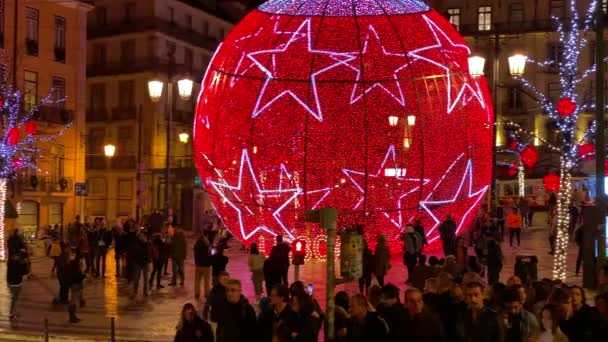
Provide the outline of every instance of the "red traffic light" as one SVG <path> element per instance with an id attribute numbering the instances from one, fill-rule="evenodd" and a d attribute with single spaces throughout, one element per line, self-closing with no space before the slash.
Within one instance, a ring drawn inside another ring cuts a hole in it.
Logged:
<path id="1" fill-rule="evenodd" d="M 297 265 L 303 265 L 306 254 L 306 245 L 305 241 L 301 240 L 295 240 L 292 245 L 294 249 L 293 248 L 292 259 L 292 264 Z"/>

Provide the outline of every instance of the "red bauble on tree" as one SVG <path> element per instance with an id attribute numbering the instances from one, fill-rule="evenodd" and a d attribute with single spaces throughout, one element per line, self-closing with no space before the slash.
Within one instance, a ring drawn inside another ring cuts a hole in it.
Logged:
<path id="1" fill-rule="evenodd" d="M 543 178 L 543 184 L 546 190 L 550 192 L 553 192 L 559 190 L 560 184 L 560 179 L 558 175 L 552 173 L 547 175 Z"/>
<path id="2" fill-rule="evenodd" d="M 575 112 L 576 108 L 576 103 L 570 98 L 565 97 L 567 98 L 563 98 L 559 99 L 556 105 L 556 109 L 559 114 L 563 116 L 569 116 L 573 114 Z"/>
<path id="3" fill-rule="evenodd" d="M 538 161 L 538 157 L 539 157 L 537 149 L 533 146 L 532 145 L 528 145 L 521 151 L 520 156 L 520 158 L 523 165 L 529 168 L 533 168 L 533 167 L 536 163 Z"/>
<path id="4" fill-rule="evenodd" d="M 12 163 L 15 170 L 22 168 L 26 165 L 21 157 L 14 157 Z"/>
<path id="5" fill-rule="evenodd" d="M 518 143 L 515 141 L 511 141 L 509 145 L 511 149 L 516 150 L 518 147 Z"/>
<path id="6" fill-rule="evenodd" d="M 584 143 L 586 144 L 581 144 L 578 148 L 578 154 L 582 159 L 589 160 L 593 159 L 595 155 L 595 147 L 593 144 L 589 143 Z"/>
<path id="7" fill-rule="evenodd" d="M 237 238 L 248 243 L 262 239 L 267 243 L 278 233 L 290 241 L 307 234 L 303 221 L 306 210 L 330 206 L 339 209 L 339 225 L 364 224 L 368 241 L 375 241 L 378 234 L 384 234 L 393 247 L 400 248 L 399 236 L 407 224 L 421 218 L 430 242 L 438 238 L 437 228 L 448 213 L 454 217 L 459 231 L 468 226 L 490 183 L 493 112 L 485 80 L 468 75 L 469 48 L 451 24 L 420 0 L 361 0 L 354 2 L 343 0 L 271 0 L 252 12 L 233 29 L 216 52 L 204 77 L 196 109 L 193 141 L 197 168 L 209 191 L 211 200 L 226 226 Z M 417 117 L 407 131 L 387 124 L 387 113 L 406 113 Z"/>
<path id="8" fill-rule="evenodd" d="M 28 135 L 35 134 L 37 130 L 37 126 L 35 122 L 33 121 L 29 121 L 24 124 L 24 130 Z"/>
<path id="9" fill-rule="evenodd" d="M 15 127 L 13 127 L 9 129 L 7 139 L 7 143 L 12 146 L 16 145 L 19 141 L 20 133 L 19 129 Z"/>

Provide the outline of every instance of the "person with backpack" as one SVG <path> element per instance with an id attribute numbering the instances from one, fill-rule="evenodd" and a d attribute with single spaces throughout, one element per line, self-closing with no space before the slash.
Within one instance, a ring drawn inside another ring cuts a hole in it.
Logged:
<path id="1" fill-rule="evenodd" d="M 414 268 L 417 262 L 418 256 L 422 250 L 423 244 L 423 240 L 421 236 L 416 231 L 413 225 L 409 224 L 406 228 L 406 230 L 401 239 L 404 241 L 404 264 L 406 265 L 408 272 L 408 278 L 407 283 L 411 282 Z"/>

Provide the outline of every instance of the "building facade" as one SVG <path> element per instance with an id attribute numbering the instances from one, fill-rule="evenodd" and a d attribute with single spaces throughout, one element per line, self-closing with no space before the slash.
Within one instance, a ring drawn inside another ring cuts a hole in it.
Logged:
<path id="1" fill-rule="evenodd" d="M 558 156 L 552 154 L 542 146 L 541 138 L 553 143 L 557 141 L 558 134 L 536 101 L 522 90 L 517 81 L 512 78 L 509 71 L 508 57 L 514 54 L 522 54 L 538 61 L 552 60 L 558 62 L 562 60 L 563 47 L 559 42 L 556 22 L 552 18 L 570 18 L 568 0 L 538 0 L 532 1 L 510 0 L 431 0 L 430 5 L 445 16 L 467 40 L 473 54 L 485 57 L 486 61 L 485 75 L 492 94 L 497 121 L 509 120 L 517 123 L 538 137 L 528 141 L 536 146 L 541 154 L 539 162 L 529 175 L 533 178 L 539 178 L 550 172 L 556 172 L 559 167 Z M 556 62 L 543 68 L 527 62 L 524 76 L 539 90 L 556 101 L 560 93 L 560 85 Z M 595 36 L 593 32 L 589 32 L 586 37 L 589 42 L 579 61 L 580 69 L 585 70 L 593 64 L 595 59 Z M 582 115 L 577 124 L 576 136 L 580 140 L 593 118 L 593 113 L 587 113 Z M 582 89 L 585 101 L 594 101 L 595 84 L 594 77 L 589 77 Z M 508 134 L 500 125 L 497 129 L 496 146 L 501 147 L 508 143 Z M 589 4 L 589 1 L 578 1 L 579 13 L 583 16 Z M 500 177 L 507 177 L 505 168 L 497 167 L 496 174 Z M 602 7 L 606 9 L 607 0 L 600 0 Z"/>
<path id="2" fill-rule="evenodd" d="M 192 162 L 191 142 L 184 143 L 179 140 L 180 133 L 192 134 L 193 112 L 201 79 L 215 49 L 232 27 L 231 22 L 217 14 L 217 9 L 209 6 L 210 1 L 178 0 L 94 0 L 95 9 L 88 14 L 87 104 L 87 180 L 89 193 L 86 199 L 86 216 L 91 217 L 104 217 L 109 220 L 147 214 L 165 207 L 165 171 L 166 165 L 168 108 L 173 105 L 173 117 L 170 134 L 170 165 L 171 169 L 170 188 L 170 205 L 178 222 L 190 228 L 194 202 L 202 200 L 202 189 Z M 167 103 L 167 80 L 189 76 L 195 84 L 190 100 L 182 100 L 177 93 L 177 87 L 173 87 L 173 103 Z M 160 101 L 154 103 L 148 95 L 148 80 L 161 79 L 166 83 Z M 105 144 L 116 145 L 116 153 L 111 159 L 104 155 Z"/>
<path id="3" fill-rule="evenodd" d="M 41 105 L 33 118 L 37 122 L 38 134 L 55 134 L 70 121 L 72 126 L 49 146 L 43 146 L 45 152 L 37 161 L 37 170 L 20 170 L 9 187 L 8 199 L 14 204 L 19 215 L 16 226 L 34 233 L 39 226 L 70 223 L 84 208 L 82 203 L 74 194 L 74 183 L 85 182 L 85 147 L 84 143 L 85 121 L 85 92 L 86 76 L 84 72 L 86 65 L 86 28 L 87 12 L 93 7 L 83 1 L 68 1 L 70 2 L 1 0 L 0 5 L 0 46 L 9 76 L 7 82 L 16 86 L 23 94 L 23 109 L 27 110 L 36 105 L 51 92 L 56 99 L 65 98 L 65 102 L 54 105 Z"/>

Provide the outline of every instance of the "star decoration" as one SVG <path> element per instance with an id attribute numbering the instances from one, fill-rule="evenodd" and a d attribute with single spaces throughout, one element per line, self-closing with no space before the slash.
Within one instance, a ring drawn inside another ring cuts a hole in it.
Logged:
<path id="1" fill-rule="evenodd" d="M 466 45 L 453 42 L 443 30 L 442 30 L 430 19 L 426 15 L 422 15 L 424 19 L 435 38 L 436 44 L 431 45 L 410 51 L 409 54 L 413 59 L 413 61 L 422 61 L 430 63 L 444 70 L 446 75 L 447 99 L 447 113 L 450 114 L 455 108 L 457 104 L 462 100 L 465 105 L 474 99 L 479 102 L 482 108 L 486 108 L 485 102 L 478 85 L 476 83 L 476 90 L 468 82 L 468 76 L 459 76 L 464 69 L 458 59 L 470 54 L 470 50 Z M 457 81 L 458 77 L 462 78 L 462 86 L 457 92 L 455 97 L 453 93 L 457 89 L 452 89 Z"/>
<path id="2" fill-rule="evenodd" d="M 285 96 L 289 96 L 310 114 L 319 121 L 323 121 L 323 115 L 318 91 L 316 78 L 321 74 L 355 59 L 353 55 L 346 53 L 318 50 L 312 48 L 311 26 L 310 19 L 306 19 L 292 35 L 287 43 L 277 48 L 249 53 L 247 57 L 262 71 L 266 74 L 266 79 L 260 90 L 255 106 L 252 113 L 252 118 L 257 117 L 274 103 Z M 293 65 L 293 60 L 300 60 L 302 65 L 311 65 L 314 57 L 314 70 Z M 289 78 L 300 82 L 274 82 L 282 78 Z M 311 63 L 302 62 L 303 57 L 311 58 Z M 303 86 L 303 81 L 308 82 L 308 86 Z"/>
<path id="3" fill-rule="evenodd" d="M 427 237 L 440 225 L 441 221 L 433 211 L 457 202 L 461 209 L 465 210 L 457 224 L 457 233 L 459 232 L 467 217 L 483 197 L 488 188 L 488 184 L 477 191 L 473 191 L 473 167 L 472 160 L 467 160 L 463 174 L 458 186 L 452 197 L 439 200 L 435 199 L 431 199 L 444 180 L 453 178 L 454 169 L 457 164 L 465 161 L 463 152 L 448 168 L 443 176 L 439 180 L 426 199 L 419 202 L 420 206 L 433 221 L 432 227 L 426 232 Z M 439 238 L 435 236 L 429 243 Z"/>
<path id="4" fill-rule="evenodd" d="M 237 215 L 238 228 L 243 239 L 247 240 L 257 233 L 263 231 L 272 235 L 277 235 L 270 228 L 257 222 L 268 222 L 261 217 L 267 215 L 265 211 L 271 206 L 266 201 L 279 204 L 276 208 L 272 206 L 272 216 L 280 228 L 285 232 L 287 240 L 293 240 L 293 236 L 290 230 L 282 220 L 280 214 L 282 210 L 293 202 L 302 190 L 298 188 L 268 190 L 263 188 L 259 183 L 248 153 L 246 149 L 243 149 L 241 159 L 237 185 L 229 185 L 217 170 L 219 181 L 208 179 L 207 182 L 213 188 L 226 204 L 235 210 Z M 239 195 L 239 193 L 246 195 L 251 194 L 249 199 Z"/>
<path id="5" fill-rule="evenodd" d="M 330 187 L 320 189 L 301 191 L 298 196 L 306 196 L 308 199 L 313 198 L 314 204 L 309 208 L 314 209 L 318 209 L 320 205 L 330 193 L 333 188 Z M 277 190 L 282 190 L 285 185 L 282 183 L 286 183 L 297 188 L 300 188 L 297 178 L 293 175 L 288 172 L 287 168 L 284 164 L 280 164 L 279 186 Z M 299 204 L 299 199 L 294 200 L 297 208 Z"/>
<path id="6" fill-rule="evenodd" d="M 350 104 L 354 104 L 369 92 L 376 88 L 384 91 L 402 106 L 405 106 L 405 99 L 399 81 L 398 73 L 408 66 L 409 60 L 407 53 L 396 53 L 387 51 L 373 25 L 369 25 L 369 30 L 362 48 L 361 54 L 353 53 L 358 58 L 347 65 L 356 71 L 357 75 L 351 95 Z M 377 81 L 362 79 L 362 67 L 366 75 L 374 75 Z M 386 66 L 391 64 L 391 68 Z"/>
<path id="7" fill-rule="evenodd" d="M 388 163 L 390 162 L 390 167 L 398 168 L 395 149 L 394 145 L 390 145 L 376 173 L 367 175 L 368 188 L 367 199 L 371 202 L 370 206 L 371 210 L 381 210 L 383 215 L 399 230 L 403 230 L 403 225 L 407 220 L 403 219 L 402 203 L 405 197 L 417 191 L 430 181 L 428 179 L 412 178 L 406 178 L 405 173 L 403 176 L 399 175 L 389 177 L 384 175 Z M 365 192 L 364 186 L 365 178 L 365 172 L 346 169 L 341 169 L 347 177 L 360 192 L 360 197 L 352 210 L 356 210 L 360 208 L 364 200 Z M 397 210 L 387 211 L 381 206 L 372 202 L 374 198 L 384 199 L 388 198 L 395 199 L 396 205 Z M 404 186 L 403 183 L 410 183 L 410 186 Z M 393 192 L 399 193 L 396 199 Z"/>
<path id="8" fill-rule="evenodd" d="M 202 80 L 201 89 L 205 90 L 200 92 L 199 93 L 199 97 L 197 103 L 198 105 L 197 112 L 204 114 L 199 114 L 199 120 L 194 120 L 194 134 L 198 131 L 196 128 L 197 124 L 200 124 L 206 128 L 210 130 L 210 125 L 209 116 L 206 111 L 199 109 L 202 108 L 207 109 L 208 103 L 208 97 L 210 93 L 213 93 L 213 90 L 217 90 L 217 86 L 218 86 L 221 79 L 221 74 L 214 70 L 211 70 L 214 61 L 218 51 L 220 51 L 221 43 L 220 44 L 214 53 L 208 65 Z M 210 70 L 213 74 L 210 81 L 207 80 L 208 75 L 209 77 Z"/>

